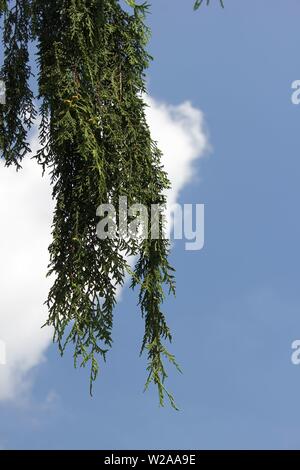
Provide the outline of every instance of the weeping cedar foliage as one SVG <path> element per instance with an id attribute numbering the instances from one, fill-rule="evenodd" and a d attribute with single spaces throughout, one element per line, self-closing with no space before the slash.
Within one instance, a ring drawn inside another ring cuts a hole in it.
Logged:
<path id="1" fill-rule="evenodd" d="M 157 240 L 131 240 L 122 238 L 101 240 L 96 235 L 97 218 L 96 209 L 100 204 L 110 202 L 117 208 L 120 196 L 128 196 L 128 207 L 137 202 L 146 206 L 150 213 L 152 204 L 166 205 L 164 193 L 169 186 L 169 181 L 161 165 L 161 153 L 152 139 L 145 118 L 145 105 L 141 94 L 146 93 L 144 72 L 151 58 L 145 50 L 149 33 L 144 21 L 148 6 L 144 4 L 137 6 L 133 0 L 126 1 L 133 9 L 128 11 L 116 0 L 0 0 L 0 14 L 3 18 L 4 61 L 0 75 L 6 86 L 6 106 L 0 106 L 0 150 L 7 166 L 14 165 L 20 170 L 23 157 L 31 151 L 28 141 L 28 132 L 39 114 L 39 131 L 40 149 L 34 157 L 43 168 L 50 170 L 54 198 L 56 202 L 53 225 L 53 239 L 50 249 L 49 275 L 53 275 L 54 282 L 46 302 L 49 310 L 47 325 L 54 327 L 54 337 L 62 355 L 68 343 L 73 343 L 75 364 L 91 365 L 90 388 L 98 374 L 98 355 L 104 358 L 112 343 L 113 312 L 116 302 L 116 290 L 123 284 L 126 273 L 130 272 L 132 279 L 131 287 L 139 287 L 139 302 L 145 322 L 145 331 L 141 351 L 148 351 L 148 376 L 146 387 L 153 382 L 158 388 L 160 404 L 164 404 L 165 393 L 172 406 L 176 408 L 173 396 L 165 389 L 164 382 L 167 376 L 163 361 L 164 357 L 178 368 L 174 356 L 167 351 L 164 341 L 172 339 L 161 307 L 166 291 L 175 292 L 173 269 L 168 262 L 169 242 L 161 237 Z M 34 96 L 32 89 L 29 45 L 34 40 L 37 50 L 37 79 L 38 97 Z M 132 255 L 138 257 L 134 270 L 130 269 L 126 258 Z M 36 111 L 34 103 L 35 97 L 40 108 Z M 195 9 L 203 2 L 196 1 Z"/>

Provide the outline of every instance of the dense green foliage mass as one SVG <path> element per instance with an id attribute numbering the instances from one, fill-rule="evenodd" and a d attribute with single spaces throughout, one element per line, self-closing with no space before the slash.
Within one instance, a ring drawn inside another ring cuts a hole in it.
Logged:
<path id="1" fill-rule="evenodd" d="M 56 207 L 54 217 L 49 272 L 55 278 L 47 302 L 49 313 L 47 325 L 54 327 L 54 338 L 63 354 L 67 343 L 73 343 L 75 363 L 91 364 L 91 386 L 98 373 L 97 357 L 102 356 L 104 360 L 112 342 L 113 315 L 118 287 L 122 286 L 127 272 L 132 276 L 132 287 L 139 287 L 139 302 L 145 322 L 145 331 L 141 352 L 148 351 L 148 373 L 147 386 L 152 382 L 157 385 L 161 405 L 166 394 L 174 408 L 173 396 L 165 390 L 164 381 L 167 376 L 163 362 L 165 357 L 178 368 L 173 356 L 165 349 L 165 340 L 171 341 L 171 334 L 161 308 L 166 291 L 175 292 L 173 270 L 168 261 L 169 242 L 163 238 L 134 240 L 120 238 L 101 240 L 96 235 L 97 220 L 96 209 L 100 204 L 110 202 L 117 207 L 120 196 L 127 196 L 129 206 L 135 202 L 143 204 L 151 211 L 151 204 L 165 205 L 164 191 L 169 187 L 169 181 L 161 165 L 161 153 L 152 139 L 146 122 L 143 95 L 146 91 L 144 74 L 150 59 L 146 49 L 149 33 L 144 21 L 148 6 L 128 0 L 129 9 L 116 0 L 0 0 L 0 16 L 3 21 L 4 62 L 0 74 L 6 86 L 6 105 L 0 107 L 0 153 L 7 166 L 14 165 L 19 169 L 26 154 L 30 153 L 28 133 L 38 116 L 40 149 L 34 157 L 44 170 L 50 170 Z M 37 50 L 36 59 L 38 74 L 36 85 L 31 72 L 29 46 L 33 41 Z M 127 261 L 129 255 L 138 257 L 135 268 L 131 270 Z M 32 88 L 37 85 L 38 97 L 34 96 Z M 196 1 L 195 9 L 201 5 L 202 1 Z"/>

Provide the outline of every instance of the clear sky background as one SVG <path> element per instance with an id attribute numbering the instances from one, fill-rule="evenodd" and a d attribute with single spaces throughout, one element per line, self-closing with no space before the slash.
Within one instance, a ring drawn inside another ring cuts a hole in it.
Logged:
<path id="1" fill-rule="evenodd" d="M 183 242 L 176 242 L 171 257 L 177 271 L 177 298 L 169 300 L 165 307 L 174 336 L 172 349 L 183 369 L 182 377 L 170 370 L 169 386 L 175 394 L 180 409 L 178 413 L 167 407 L 159 408 L 155 389 L 142 393 L 145 376 L 145 360 L 138 357 L 143 325 L 136 303 L 136 296 L 125 290 L 115 314 L 114 346 L 96 384 L 93 399 L 88 394 L 87 371 L 73 371 L 71 353 L 61 360 L 54 345 L 47 349 L 44 361 L 29 371 L 31 386 L 24 397 L 0 401 L 0 447 L 14 449 L 58 449 L 62 448 L 115 449 L 143 448 L 162 449 L 300 448 L 300 367 L 291 363 L 291 342 L 300 338 L 300 223 L 299 212 L 300 190 L 300 107 L 291 103 L 291 83 L 300 77 L 299 40 L 300 0 L 225 0 L 225 11 L 215 1 L 194 13 L 191 0 L 153 0 L 149 22 L 153 32 L 150 50 L 155 59 L 148 73 L 149 90 L 152 97 L 175 107 L 188 100 L 203 113 L 211 148 L 207 156 L 194 165 L 194 178 L 180 193 L 181 203 L 204 203 L 206 208 L 205 248 L 198 252 L 185 252 Z"/>

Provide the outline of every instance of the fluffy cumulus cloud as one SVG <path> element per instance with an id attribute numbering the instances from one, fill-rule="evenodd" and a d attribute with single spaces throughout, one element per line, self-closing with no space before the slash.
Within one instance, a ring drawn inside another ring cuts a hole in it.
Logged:
<path id="1" fill-rule="evenodd" d="M 177 202 L 180 192 L 192 179 L 195 174 L 194 169 L 194 164 L 195 160 L 203 156 L 208 148 L 207 136 L 205 131 L 204 118 L 201 111 L 193 107 L 190 102 L 185 102 L 177 106 L 169 105 L 158 101 L 148 96 L 147 101 L 148 106 L 147 111 L 147 117 L 151 130 L 153 138 L 158 142 L 160 148 L 163 153 L 163 163 L 171 181 L 172 187 L 168 193 L 168 204 L 171 206 Z"/>
<path id="2" fill-rule="evenodd" d="M 4 365 L 0 365 L 0 400 L 14 398 L 18 392 L 23 392 L 28 385 L 27 372 L 43 360 L 43 354 L 50 340 L 50 330 L 40 328 L 46 318 L 46 312 L 43 304 L 46 298 L 49 283 L 45 278 L 48 261 L 48 255 L 47 246 L 50 240 L 51 221 L 53 208 L 49 180 L 41 177 L 41 169 L 29 158 L 24 164 L 23 170 L 17 173 L 14 168 L 5 168 L 1 161 L 0 166 L 0 217 L 1 221 L 0 240 L 0 339 L 5 349 Z"/>
<path id="3" fill-rule="evenodd" d="M 30 371 L 44 360 L 46 351 L 51 341 L 51 331 L 41 327 L 48 315 L 43 304 L 47 296 L 50 281 L 45 278 L 47 267 L 53 207 L 49 178 L 41 175 L 41 171 L 33 160 L 24 161 L 23 170 L 17 173 L 13 168 L 6 168 L 0 161 L 0 337 L 2 353 L 0 359 L 0 401 L 17 399 L 20 393 L 27 391 L 30 386 Z M 202 113 L 187 102 L 177 106 L 171 106 L 157 101 L 152 98 L 148 98 L 149 107 L 147 111 L 148 119 L 153 134 L 164 154 L 163 162 L 172 182 L 172 189 L 167 196 L 170 204 L 176 203 L 181 189 L 190 181 L 193 175 L 193 165 L 196 159 L 203 156 L 208 146 Z M 37 140 L 35 135 L 32 140 L 32 147 L 37 146 Z M 5 344 L 5 358 L 3 352 Z"/>

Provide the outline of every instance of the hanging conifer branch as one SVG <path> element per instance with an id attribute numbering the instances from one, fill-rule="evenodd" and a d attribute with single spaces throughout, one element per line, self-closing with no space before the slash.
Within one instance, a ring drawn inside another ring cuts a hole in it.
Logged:
<path id="1" fill-rule="evenodd" d="M 105 357 L 112 343 L 113 310 L 115 306 L 117 288 L 122 285 L 129 268 L 125 255 L 140 256 L 133 277 L 132 287 L 140 287 L 140 303 L 146 326 L 142 350 L 148 350 L 148 384 L 153 381 L 158 387 L 161 405 L 164 399 L 166 373 L 163 364 L 163 355 L 175 364 L 173 356 L 168 353 L 163 342 L 172 338 L 161 309 L 164 284 L 174 293 L 173 271 L 168 262 L 169 243 L 165 240 L 98 239 L 96 231 L 97 222 L 96 207 L 109 201 L 117 207 L 120 196 L 127 196 L 129 206 L 137 202 L 146 206 L 150 214 L 151 204 L 165 205 L 164 191 L 170 184 L 161 166 L 161 154 L 151 138 L 145 117 L 145 105 L 141 96 L 145 91 L 144 72 L 149 62 L 149 56 L 145 49 L 149 33 L 143 21 L 148 5 L 136 6 L 131 14 L 122 9 L 117 0 L 19 0 L 14 5 L 10 2 L 4 18 L 5 62 L 1 73 L 7 87 L 8 106 L 4 107 L 2 120 L 3 154 L 7 164 L 15 163 L 19 167 L 23 157 L 29 149 L 26 140 L 26 127 L 30 127 L 34 118 L 33 97 L 28 85 L 30 74 L 27 45 L 30 35 L 37 41 L 39 74 L 38 78 L 40 111 L 40 149 L 35 158 L 45 168 L 50 168 L 56 206 L 53 224 L 53 241 L 50 247 L 50 273 L 55 277 L 47 302 L 49 313 L 47 324 L 54 327 L 54 338 L 63 354 L 67 343 L 74 343 L 74 363 L 91 364 L 91 388 L 98 372 L 97 356 Z M 173 398 L 167 391 L 171 404 L 175 406 Z M 16 94 L 16 83 L 21 92 Z"/>
<path id="2" fill-rule="evenodd" d="M 4 81 L 6 85 L 6 106 L 0 108 L 0 148 L 3 152 L 7 165 L 15 164 L 19 170 L 23 158 L 30 150 L 27 140 L 27 134 L 33 123 L 36 116 L 36 112 L 33 104 L 33 94 L 29 85 L 29 81 L 31 74 L 31 69 L 29 65 L 29 59 L 28 44 L 31 37 L 31 5 L 29 0 L 17 0 L 9 7 L 6 1 L 1 2 L 0 10 L 5 16 L 3 36 L 4 47 L 4 64 L 0 73 L 0 79 Z"/>
<path id="3" fill-rule="evenodd" d="M 37 115 L 34 105 L 34 97 L 30 84 L 31 73 L 28 45 L 33 39 L 37 46 L 39 129 L 40 149 L 34 157 L 44 170 L 50 169 L 56 207 L 54 214 L 49 273 L 55 279 L 47 300 L 49 316 L 46 324 L 54 328 L 54 338 L 62 355 L 68 343 L 73 343 L 75 364 L 91 366 L 90 380 L 91 390 L 98 373 L 98 357 L 105 359 L 112 342 L 113 311 L 116 304 L 117 289 L 124 284 L 125 277 L 128 272 L 132 275 L 131 287 L 140 289 L 139 302 L 145 322 L 145 330 L 141 352 L 148 351 L 148 376 L 146 388 L 152 383 L 157 386 L 161 405 L 166 395 L 172 406 L 176 408 L 173 397 L 165 388 L 166 371 L 163 360 L 168 361 L 180 369 L 164 344 L 172 339 L 162 308 L 166 291 L 175 294 L 174 270 L 168 262 L 169 242 L 163 238 L 151 239 L 152 225 L 148 226 L 148 237 L 136 239 L 124 238 L 120 232 L 116 238 L 98 239 L 96 228 L 99 218 L 96 213 L 97 207 L 108 202 L 118 207 L 120 197 L 127 196 L 128 207 L 135 203 L 144 204 L 150 217 L 152 204 L 165 208 L 166 202 L 165 191 L 170 186 L 168 178 L 161 165 L 161 154 L 151 137 L 145 116 L 145 74 L 150 58 L 146 50 L 149 34 L 145 21 L 148 4 L 137 5 L 133 0 L 125 0 L 133 8 L 131 12 L 125 11 L 117 0 L 0 0 L 0 14 L 3 18 L 4 61 L 0 75 L 6 86 L 6 105 L 0 107 L 0 150 L 7 166 L 14 164 L 18 170 L 25 155 L 31 151 L 28 142 L 28 133 Z M 129 268 L 128 256 L 138 257 L 133 271 Z M 163 230 L 163 221 L 159 220 L 159 230 Z M 196 2 L 195 9 L 202 3 Z"/>

